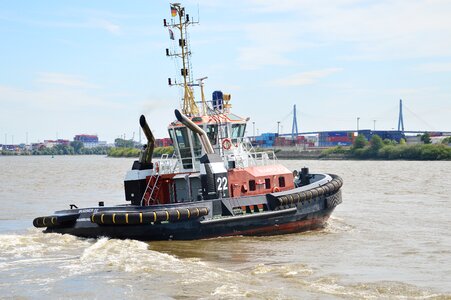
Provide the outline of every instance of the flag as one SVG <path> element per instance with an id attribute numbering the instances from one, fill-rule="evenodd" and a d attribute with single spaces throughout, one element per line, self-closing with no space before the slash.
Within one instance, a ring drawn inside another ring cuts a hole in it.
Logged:
<path id="1" fill-rule="evenodd" d="M 177 15 L 177 10 L 175 6 L 171 6 L 171 13 L 172 17 L 176 17 Z"/>
<path id="2" fill-rule="evenodd" d="M 174 40 L 174 35 L 173 31 L 169 28 L 168 27 L 170 39 L 173 40 Z"/>

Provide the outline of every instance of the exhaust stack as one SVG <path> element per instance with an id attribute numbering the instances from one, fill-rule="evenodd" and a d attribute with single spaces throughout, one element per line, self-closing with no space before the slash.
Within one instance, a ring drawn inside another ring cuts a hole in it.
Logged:
<path id="1" fill-rule="evenodd" d="M 147 139 L 148 140 L 146 149 L 145 149 L 143 154 L 141 158 L 140 156 L 140 161 L 141 163 L 150 164 L 152 163 L 152 157 L 155 146 L 155 139 L 147 123 L 144 115 L 141 115 L 139 122 L 142 129 Z"/>
<path id="2" fill-rule="evenodd" d="M 198 134 L 200 138 L 200 140 L 204 148 L 206 154 L 214 154 L 214 151 L 206 132 L 184 115 L 178 110 L 176 108 L 175 113 L 175 115 L 178 121 L 179 121 L 194 132 Z"/>

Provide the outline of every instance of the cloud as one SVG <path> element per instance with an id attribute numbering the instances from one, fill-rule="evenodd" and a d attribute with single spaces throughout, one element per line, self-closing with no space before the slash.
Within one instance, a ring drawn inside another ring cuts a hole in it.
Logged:
<path id="1" fill-rule="evenodd" d="M 415 67 L 415 69 L 426 73 L 432 73 L 447 72 L 451 72 L 451 63 L 429 63 L 427 64 L 422 64 Z"/>
<path id="2" fill-rule="evenodd" d="M 97 28 L 105 30 L 110 33 L 113 34 L 117 35 L 118 34 L 122 31 L 121 30 L 120 26 L 109 21 L 104 19 L 91 19 L 87 24 L 87 26 L 92 26 L 93 28 Z"/>
<path id="3" fill-rule="evenodd" d="M 301 45 L 298 38 L 296 38 L 296 31 L 290 30 L 291 24 L 283 22 L 278 23 L 268 22 L 262 23 L 255 23 L 244 25 L 242 31 L 244 30 L 247 46 L 239 48 L 238 62 L 241 68 L 246 69 L 257 69 L 266 66 L 280 66 L 294 64 L 293 60 L 288 57 L 288 54 L 297 50 Z"/>
<path id="4" fill-rule="evenodd" d="M 38 77 L 35 82 L 42 83 L 52 85 L 72 87 L 83 88 L 98 88 L 98 86 L 93 84 L 88 83 L 79 76 L 69 74 L 59 73 L 55 73 L 41 72 L 43 73 L 38 73 Z"/>
<path id="5" fill-rule="evenodd" d="M 222 0 L 188 0 L 183 2 L 188 5 L 185 6 L 188 7 L 192 9 L 194 12 L 193 6 L 195 5 L 199 6 L 203 8 L 205 7 L 209 8 L 213 8 L 217 9 L 223 7 L 228 6 L 228 3 Z"/>
<path id="6" fill-rule="evenodd" d="M 35 27 L 36 26 L 42 27 L 59 28 L 82 29 L 98 29 L 106 31 L 112 34 L 117 35 L 121 33 L 121 26 L 120 26 L 105 18 L 101 17 L 95 17 L 83 16 L 80 20 L 70 21 L 71 16 L 63 16 L 65 17 L 64 21 L 54 20 L 34 20 L 29 18 L 25 18 L 20 16 L 10 15 L 4 16 L 0 15 L 0 20 L 15 23 L 20 23 Z"/>
<path id="7" fill-rule="evenodd" d="M 92 19 L 81 21 L 72 22 L 60 21 L 38 21 L 30 22 L 36 25 L 59 28 L 65 28 L 86 29 L 99 29 L 107 32 L 111 34 L 117 35 L 121 33 L 121 27 L 118 25 L 108 20 L 104 19 L 94 18 L 90 18 Z"/>
<path id="8" fill-rule="evenodd" d="M 332 74 L 343 70 L 340 68 L 329 68 L 327 69 L 317 70 L 304 72 L 291 75 L 287 77 L 278 79 L 273 81 L 272 84 L 276 86 L 301 86 L 315 84 L 319 79 L 327 77 Z"/>
<path id="9" fill-rule="evenodd" d="M 88 108 L 94 110 L 101 108 L 104 109 L 120 109 L 124 107 L 122 104 L 106 100 L 103 96 L 95 95 L 77 87 L 66 88 L 57 86 L 58 87 L 47 87 L 35 89 L 24 89 L 0 85 L 0 102 L 6 109 L 14 107 L 25 107 L 28 109 L 47 113 L 66 112 L 74 112 Z"/>
<path id="10" fill-rule="evenodd" d="M 240 49 L 239 52 L 238 62 L 241 68 L 250 70 L 257 69 L 264 66 L 285 65 L 289 65 L 291 62 L 291 60 L 286 58 L 283 54 L 289 51 L 281 49 L 274 48 L 268 47 L 256 46 L 254 47 L 245 47 Z"/>
<path id="11" fill-rule="evenodd" d="M 54 87 L 22 88 L 0 85 L 0 105 L 7 114 L 0 119 L 0 126 L 3 132 L 19 137 L 23 136 L 22 142 L 26 141 L 23 132 L 30 132 L 30 141 L 35 142 L 40 139 L 48 139 L 54 136 L 55 131 L 59 131 L 59 137 L 70 139 L 76 134 L 82 133 L 97 132 L 101 135 L 101 139 L 113 140 L 118 132 L 127 132 L 124 128 L 136 128 L 130 119 L 133 114 L 133 107 L 128 103 L 112 101 L 113 95 L 97 95 L 93 89 L 85 90 L 74 87 Z M 20 137 L 16 140 L 20 143 Z"/>
<path id="12" fill-rule="evenodd" d="M 290 28 L 295 32 L 298 38 L 302 37 L 305 39 L 308 33 L 308 40 L 339 43 L 352 49 L 347 58 L 375 60 L 443 56 L 451 56 L 451 2 L 438 0 L 394 1 L 338 0 L 332 2 L 328 1 L 298 0 L 268 0 L 264 1 L 248 0 L 248 2 L 253 8 L 254 13 L 267 14 L 273 15 L 278 12 L 283 12 L 290 15 L 289 20 L 296 20 Z M 273 21 L 276 27 L 281 21 Z"/>
<path id="13" fill-rule="evenodd" d="M 235 12 L 246 16 L 246 22 L 235 23 L 229 29 L 226 25 L 224 30 L 215 27 L 216 32 L 233 32 L 233 37 L 240 37 L 241 45 L 237 45 L 238 51 L 237 63 L 241 69 L 254 70 L 267 67 L 299 64 L 299 54 L 304 49 L 328 50 L 334 48 L 339 50 L 333 56 L 340 59 L 377 61 L 451 56 L 451 2 L 440 0 L 416 0 L 412 1 L 396 0 L 392 1 L 344 0 L 327 1 L 322 0 L 243 0 Z M 235 5 L 227 2 L 201 0 L 201 7 L 206 6 L 218 10 L 231 11 Z M 198 30 L 207 31 L 212 28 L 203 26 Z"/>

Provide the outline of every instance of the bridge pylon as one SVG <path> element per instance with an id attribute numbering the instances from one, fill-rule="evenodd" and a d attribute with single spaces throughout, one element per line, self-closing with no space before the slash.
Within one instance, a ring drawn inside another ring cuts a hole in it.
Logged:
<path id="1" fill-rule="evenodd" d="M 398 131 L 400 131 L 404 132 L 404 127 L 403 116 L 402 103 L 402 99 L 400 99 L 399 106 L 399 110 L 398 127 Z"/>
<path id="2" fill-rule="evenodd" d="M 296 104 L 294 104 L 293 111 L 293 116 L 292 133 L 292 139 L 294 139 L 298 134 L 298 128 L 297 119 Z"/>

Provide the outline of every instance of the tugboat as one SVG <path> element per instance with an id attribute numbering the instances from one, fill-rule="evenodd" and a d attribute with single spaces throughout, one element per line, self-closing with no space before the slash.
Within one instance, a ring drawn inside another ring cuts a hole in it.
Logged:
<path id="1" fill-rule="evenodd" d="M 161 240 L 186 240 L 238 235 L 271 235 L 300 232 L 324 227 L 335 207 L 342 202 L 341 189 L 343 182 L 339 176 L 331 174 L 311 174 L 307 168 L 291 171 L 277 162 L 274 152 L 258 152 L 244 135 L 248 118 L 239 117 L 231 112 L 231 96 L 220 91 L 213 92 L 211 101 L 206 101 L 203 90 L 205 77 L 194 81 L 189 71 L 191 53 L 187 39 L 187 27 L 193 23 L 180 4 L 175 3 L 171 5 L 172 19 L 163 23 L 169 29 L 170 37 L 174 41 L 173 29 L 179 31 L 178 50 L 173 53 L 166 48 L 166 56 L 181 58 L 182 64 L 181 75 L 183 82 L 167 79 L 170 86 L 177 85 L 183 87 L 182 111 L 175 109 L 176 120 L 169 125 L 168 130 L 174 146 L 174 157 L 164 155 L 154 163 L 152 159 L 155 143 L 155 139 L 143 114 L 139 121 L 148 142 L 126 176 L 124 182 L 126 204 L 107 208 L 102 201 L 96 207 L 80 208 L 73 204 L 66 210 L 57 211 L 51 215 L 34 219 L 33 226 L 40 228 L 45 228 L 44 232 L 62 233 L 89 238 L 105 237 L 146 241 Z M 195 102 L 193 87 L 200 87 L 201 101 Z"/>

